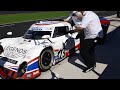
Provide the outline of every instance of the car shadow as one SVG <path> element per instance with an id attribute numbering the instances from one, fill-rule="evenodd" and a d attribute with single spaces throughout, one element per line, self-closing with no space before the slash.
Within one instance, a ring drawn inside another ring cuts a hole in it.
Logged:
<path id="1" fill-rule="evenodd" d="M 51 79 L 65 79 L 58 76 L 51 70 L 49 70 L 51 73 L 51 77 L 52 75 Z"/>
<path id="2" fill-rule="evenodd" d="M 118 27 L 114 30 L 112 32 L 108 33 L 106 37 L 105 42 L 103 45 L 97 45 L 95 49 L 96 51 L 96 57 L 97 63 L 99 63 L 106 64 L 107 66 L 104 70 L 102 74 L 100 74 L 96 71 L 94 70 L 92 71 L 100 77 L 97 79 L 120 79 L 120 70 L 119 72 L 120 66 L 120 26 Z M 84 62 L 81 56 L 80 57 L 80 53 L 75 53 L 73 58 L 72 55 L 70 58 L 69 56 L 68 62 L 72 64 L 81 69 L 83 69 L 86 67 L 74 61 L 79 60 L 80 60 L 80 62 L 84 63 Z"/>
<path id="3" fill-rule="evenodd" d="M 97 46 L 96 49 L 96 53 L 97 61 L 101 63 L 107 64 L 107 66 L 103 73 L 100 75 L 99 79 L 120 79 L 120 70 L 119 72 L 120 64 L 120 26 L 116 28 L 116 29 L 109 33 L 107 35 L 104 45 L 100 46 Z"/>

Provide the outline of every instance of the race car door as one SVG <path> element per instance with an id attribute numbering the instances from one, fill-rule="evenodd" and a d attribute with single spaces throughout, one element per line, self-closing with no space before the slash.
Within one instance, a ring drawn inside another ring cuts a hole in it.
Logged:
<path id="1" fill-rule="evenodd" d="M 58 27 L 55 27 L 54 33 L 53 36 L 52 42 L 54 42 L 54 46 L 53 44 L 55 51 L 59 51 L 57 53 L 59 57 L 59 59 L 64 59 L 62 58 L 66 57 L 65 52 L 68 51 L 74 47 L 75 45 L 74 39 L 70 36 L 72 35 L 66 32 L 69 30 L 68 26 L 62 26 Z"/>

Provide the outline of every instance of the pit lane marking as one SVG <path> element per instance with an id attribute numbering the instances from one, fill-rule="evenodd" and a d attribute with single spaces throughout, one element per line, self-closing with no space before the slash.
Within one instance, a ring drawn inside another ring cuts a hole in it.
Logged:
<path id="1" fill-rule="evenodd" d="M 4 25 L 0 25 L 0 27 L 5 27 L 10 26 L 14 26 L 16 24 L 6 24 Z"/>

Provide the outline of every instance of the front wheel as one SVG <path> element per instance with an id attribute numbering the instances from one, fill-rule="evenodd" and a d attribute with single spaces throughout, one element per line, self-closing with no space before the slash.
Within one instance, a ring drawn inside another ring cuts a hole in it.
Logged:
<path id="1" fill-rule="evenodd" d="M 40 55 L 39 62 L 39 67 L 41 71 L 45 71 L 49 70 L 52 66 L 54 59 L 54 55 L 53 50 L 49 49 L 45 49 L 45 51 L 44 49 Z"/>

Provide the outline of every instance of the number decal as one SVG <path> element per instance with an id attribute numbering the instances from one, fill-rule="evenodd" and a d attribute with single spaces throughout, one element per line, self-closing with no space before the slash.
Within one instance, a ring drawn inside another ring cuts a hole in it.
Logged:
<path id="1" fill-rule="evenodd" d="M 63 59 L 61 58 L 65 57 L 65 50 L 63 49 L 59 51 L 58 54 L 59 59 Z"/>

